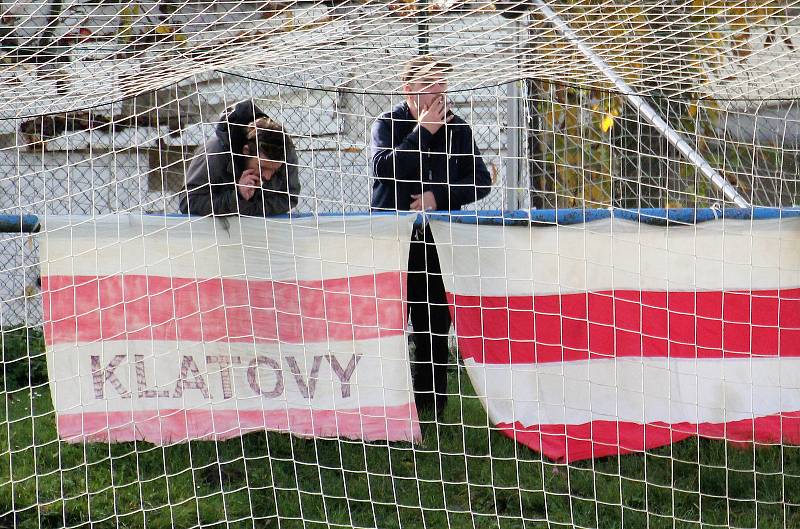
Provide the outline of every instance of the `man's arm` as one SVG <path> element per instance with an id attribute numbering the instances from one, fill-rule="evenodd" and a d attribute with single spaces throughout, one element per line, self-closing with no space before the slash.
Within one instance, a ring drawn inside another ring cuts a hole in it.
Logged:
<path id="1" fill-rule="evenodd" d="M 227 181 L 230 177 L 227 170 L 230 153 L 220 151 L 216 148 L 216 140 L 212 140 L 201 146 L 187 169 L 186 176 L 186 192 L 181 196 L 180 212 L 199 216 L 241 214 L 246 215 L 258 214 L 257 210 L 258 204 L 254 201 L 245 200 L 239 195 L 234 181 Z"/>
<path id="2" fill-rule="evenodd" d="M 427 151 L 432 135 L 426 128 L 417 125 L 396 147 L 393 143 L 391 118 L 380 118 L 374 122 L 371 131 L 371 160 L 374 177 L 383 184 L 392 186 L 396 181 L 398 185 L 397 192 L 401 192 L 402 181 L 413 181 L 418 182 L 420 178 L 420 152 Z"/>
<path id="3" fill-rule="evenodd" d="M 450 174 L 449 185 L 445 186 L 437 186 L 433 189 L 437 210 L 459 210 L 462 206 L 472 203 L 485 197 L 489 194 L 492 185 L 491 176 L 482 158 L 481 153 L 474 140 L 471 128 L 466 125 L 455 126 L 463 129 L 461 133 L 467 135 L 462 144 L 467 146 L 467 152 L 459 155 L 457 174 Z"/>

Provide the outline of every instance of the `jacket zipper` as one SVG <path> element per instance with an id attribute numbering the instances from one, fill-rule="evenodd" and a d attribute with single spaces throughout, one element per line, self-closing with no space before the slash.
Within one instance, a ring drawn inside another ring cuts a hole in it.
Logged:
<path id="1" fill-rule="evenodd" d="M 449 162 L 452 156 L 451 152 L 452 150 L 453 135 L 453 131 L 451 129 L 449 132 L 449 142 L 447 142 L 445 146 L 447 165 L 447 169 L 449 172 Z M 427 155 L 428 161 L 428 178 L 429 182 L 432 181 L 432 167 L 430 155 L 431 151 L 429 146 Z"/>

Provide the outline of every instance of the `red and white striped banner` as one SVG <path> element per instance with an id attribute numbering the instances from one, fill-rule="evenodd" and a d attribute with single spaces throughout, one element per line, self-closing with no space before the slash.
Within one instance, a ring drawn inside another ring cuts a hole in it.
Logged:
<path id="1" fill-rule="evenodd" d="M 404 285 L 412 216 L 348 216 L 254 219 L 192 219 L 173 217 L 120 215 L 100 218 L 48 217 L 40 239 L 47 361 L 60 438 L 74 441 L 89 440 L 175 442 L 190 439 L 224 439 L 262 428 L 308 435 L 409 441 L 421 437 L 412 393 L 405 329 Z"/>
<path id="2" fill-rule="evenodd" d="M 510 227 L 431 221 L 451 302 L 460 350 L 476 392 L 482 400 L 492 421 L 506 434 L 556 460 L 567 461 L 644 450 L 698 435 L 740 441 L 800 443 L 800 219 L 716 220 L 689 226 L 661 227 L 618 219 L 549 227 Z"/>

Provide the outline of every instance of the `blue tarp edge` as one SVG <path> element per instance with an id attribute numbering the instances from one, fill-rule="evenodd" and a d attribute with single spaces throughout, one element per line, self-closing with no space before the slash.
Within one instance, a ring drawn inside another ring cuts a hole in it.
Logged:
<path id="1" fill-rule="evenodd" d="M 690 225 L 717 219 L 744 220 L 759 220 L 800 217 L 800 208 L 778 208 L 757 207 L 724 209 L 710 208 L 681 208 L 667 209 L 659 208 L 637 209 L 551 209 L 506 211 L 496 210 L 434 211 L 426 214 L 429 219 L 469 224 L 515 226 L 544 225 L 569 225 L 595 221 L 612 217 L 655 225 Z M 30 233 L 38 231 L 40 220 L 38 215 L 0 215 L 0 233 Z M 320 217 L 384 216 L 405 215 L 411 214 L 406 212 L 366 212 L 360 212 L 319 214 Z M 272 218 L 284 219 L 313 217 L 311 213 L 281 215 Z M 164 216 L 172 218 L 191 218 L 187 215 L 177 214 L 150 214 L 150 216 Z"/>

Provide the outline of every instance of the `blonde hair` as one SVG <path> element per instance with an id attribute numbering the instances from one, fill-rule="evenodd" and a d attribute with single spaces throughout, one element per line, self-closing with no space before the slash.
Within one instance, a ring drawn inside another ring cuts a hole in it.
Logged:
<path id="1" fill-rule="evenodd" d="M 401 81 L 405 84 L 424 78 L 431 75 L 437 75 L 441 76 L 449 73 L 452 69 L 452 65 L 431 55 L 419 55 L 406 62 L 401 74 Z"/>

